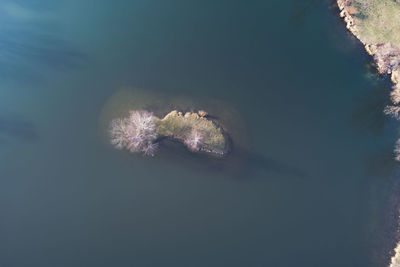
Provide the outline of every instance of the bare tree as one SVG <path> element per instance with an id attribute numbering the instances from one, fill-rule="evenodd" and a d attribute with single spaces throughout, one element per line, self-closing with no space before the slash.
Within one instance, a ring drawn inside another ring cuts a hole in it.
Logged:
<path id="1" fill-rule="evenodd" d="M 110 132 L 111 142 L 116 148 L 120 149 L 125 148 L 132 152 L 142 152 L 146 155 L 154 156 L 159 144 L 154 143 L 157 138 L 155 121 L 152 113 L 144 110 L 140 110 L 136 111 L 130 111 L 130 114 L 128 118 L 121 118 L 112 120 L 109 132 Z"/>
<path id="2" fill-rule="evenodd" d="M 378 71 L 383 74 L 388 73 L 390 74 L 393 71 L 397 69 L 400 65 L 400 48 L 390 43 L 383 43 L 385 44 L 381 44 L 377 45 L 377 49 L 376 53 L 374 57 L 378 66 Z"/>
<path id="3" fill-rule="evenodd" d="M 387 115 L 389 115 L 397 119 L 400 119 L 399 112 L 400 114 L 400 106 L 386 106 L 384 110 L 384 113 Z"/>
<path id="4" fill-rule="evenodd" d="M 143 151 L 146 156 L 154 156 L 158 149 L 158 143 L 149 143 L 145 146 L 144 147 Z"/>
<path id="5" fill-rule="evenodd" d="M 204 138 L 203 136 L 200 132 L 196 130 L 192 130 L 191 134 L 189 135 L 185 138 L 184 143 L 191 151 L 199 151 L 201 148 L 201 144 L 202 146 Z"/>
<path id="6" fill-rule="evenodd" d="M 116 118 L 118 119 L 113 119 L 110 124 L 109 135 L 110 133 L 111 140 L 111 144 L 115 146 L 118 149 L 122 149 L 126 147 L 127 145 L 128 135 L 128 131 L 129 127 L 128 126 L 128 122 L 127 118 Z"/>

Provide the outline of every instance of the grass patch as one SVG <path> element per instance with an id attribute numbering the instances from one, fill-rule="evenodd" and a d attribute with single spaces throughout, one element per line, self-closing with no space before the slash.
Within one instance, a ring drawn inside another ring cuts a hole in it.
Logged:
<path id="1" fill-rule="evenodd" d="M 355 24 L 360 38 L 365 43 L 371 44 L 390 43 L 400 47 L 400 2 L 393 0 L 352 0 L 350 8 L 354 8 L 358 11 L 354 14 Z"/>
<path id="2" fill-rule="evenodd" d="M 185 114 L 175 111 L 173 111 L 168 114 L 162 119 L 157 119 L 157 134 L 161 136 L 166 136 L 183 141 L 187 140 L 194 131 L 199 133 L 202 137 L 202 148 L 205 150 L 217 150 L 224 151 L 226 146 L 226 142 L 225 137 L 221 128 L 217 126 L 214 122 L 204 117 L 200 117 L 197 113 L 193 113 L 189 112 Z"/>

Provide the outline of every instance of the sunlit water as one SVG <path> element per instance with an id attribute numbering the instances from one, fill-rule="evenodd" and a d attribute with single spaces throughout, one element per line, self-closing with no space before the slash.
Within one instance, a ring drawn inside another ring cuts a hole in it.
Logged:
<path id="1" fill-rule="evenodd" d="M 391 151 L 397 135 L 397 125 L 382 114 L 383 107 L 389 102 L 390 81 L 376 76 L 370 60 L 356 40 L 349 35 L 337 14 L 333 1 L 161 1 L 61 1 L 20 1 L 0 1 L 0 266 L 283 266 L 380 266 L 386 261 L 395 237 L 396 173 Z M 154 158 L 147 158 L 113 149 L 104 137 L 102 115 L 110 100 L 120 88 L 141 88 L 152 95 L 166 95 L 178 102 L 192 103 L 217 113 L 222 112 L 240 136 L 231 157 L 224 161 L 191 154 L 181 146 L 166 144 Z"/>

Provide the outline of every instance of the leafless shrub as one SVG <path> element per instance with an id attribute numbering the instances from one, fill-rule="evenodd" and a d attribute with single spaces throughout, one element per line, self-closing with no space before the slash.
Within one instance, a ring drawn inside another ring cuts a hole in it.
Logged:
<path id="1" fill-rule="evenodd" d="M 154 156 L 158 149 L 158 143 L 147 143 L 147 144 L 143 149 L 143 153 L 147 156 Z"/>
<path id="2" fill-rule="evenodd" d="M 387 115 L 389 115 L 397 119 L 400 119 L 399 112 L 400 114 L 400 106 L 386 106 L 384 110 L 384 113 Z"/>
<path id="3" fill-rule="evenodd" d="M 400 103 L 400 86 L 395 85 L 394 87 L 393 85 L 393 89 L 390 95 L 391 97 L 392 102 L 397 105 L 398 104 Z"/>
<path id="4" fill-rule="evenodd" d="M 128 131 L 129 127 L 128 126 L 128 122 L 127 118 L 116 118 L 118 119 L 113 119 L 110 124 L 110 127 L 109 132 L 111 140 L 110 140 L 112 145 L 116 147 L 118 149 L 122 149 L 127 146 Z"/>
<path id="5" fill-rule="evenodd" d="M 192 151 L 199 151 L 203 142 L 204 138 L 202 134 L 198 131 L 196 130 L 192 130 L 191 134 L 186 137 L 184 141 L 184 144 Z"/>
<path id="6" fill-rule="evenodd" d="M 386 73 L 390 73 L 396 69 L 400 66 L 400 48 L 390 43 L 383 43 L 385 44 L 381 44 L 377 45 L 377 50 L 375 55 L 374 56 L 376 62 L 378 66 L 378 71 L 383 74 Z"/>
<path id="7" fill-rule="evenodd" d="M 128 118 L 123 118 L 115 119 L 111 121 L 109 133 L 111 138 L 111 144 L 120 149 L 126 148 L 131 152 L 142 152 L 146 155 L 154 156 L 159 144 L 154 143 L 157 138 L 155 121 L 152 113 L 144 110 L 140 110 L 138 111 L 131 111 Z"/>

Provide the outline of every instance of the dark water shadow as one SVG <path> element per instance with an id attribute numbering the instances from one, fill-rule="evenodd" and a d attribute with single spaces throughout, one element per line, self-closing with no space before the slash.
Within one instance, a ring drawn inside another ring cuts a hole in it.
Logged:
<path id="1" fill-rule="evenodd" d="M 179 165 L 195 170 L 201 171 L 202 173 L 219 174 L 241 180 L 247 180 L 262 176 L 266 177 L 269 175 L 276 175 L 298 179 L 305 179 L 309 177 L 305 172 L 291 165 L 255 152 L 244 148 L 233 146 L 231 152 L 225 157 L 220 158 L 200 153 L 189 152 L 185 146 L 178 142 L 166 139 L 161 142 L 159 150 L 154 158 L 156 160 L 168 161 L 168 163 Z"/>
<path id="2" fill-rule="evenodd" d="M 377 266 L 389 266 L 392 256 L 394 256 L 394 249 L 400 240 L 400 222 L 399 218 L 400 212 L 400 166 L 396 161 L 394 166 L 391 170 L 389 177 L 383 187 L 383 192 L 385 192 L 382 196 L 384 199 L 382 204 L 383 208 L 378 212 L 379 228 L 375 230 L 375 232 L 372 237 L 374 246 L 372 249 L 372 257 Z"/>
<path id="3" fill-rule="evenodd" d="M 394 125 L 395 121 L 389 116 L 384 114 L 384 110 L 386 106 L 391 104 L 390 95 L 391 87 L 392 85 L 388 79 L 384 78 L 379 78 L 383 80 L 374 79 L 373 83 L 375 84 L 356 99 L 353 109 L 351 112 L 350 122 L 351 126 L 359 136 L 372 136 L 373 140 L 377 145 L 373 150 L 365 153 L 363 159 L 365 168 L 369 174 L 380 179 L 387 179 L 399 164 L 394 160 L 395 156 L 393 151 L 397 135 Z"/>
<path id="4" fill-rule="evenodd" d="M 375 86 L 367 90 L 359 97 L 355 101 L 354 107 L 351 113 L 350 123 L 355 130 L 360 134 L 371 133 L 375 135 L 379 135 L 382 134 L 386 124 L 390 119 L 390 118 L 384 114 L 384 108 L 391 102 L 390 97 L 391 85 L 388 80 L 383 82 L 380 82 Z"/>
<path id="5" fill-rule="evenodd" d="M 304 25 L 306 17 L 314 5 L 320 1 L 314 0 L 293 0 L 291 1 L 292 7 L 292 11 L 290 15 L 289 22 L 291 26 L 297 29 L 300 29 Z"/>
<path id="6" fill-rule="evenodd" d="M 7 79 L 18 80 L 22 77 L 32 80 L 36 76 L 41 79 L 44 75 L 38 71 L 38 67 L 44 67 L 49 70 L 66 72 L 73 71 L 80 69 L 87 60 L 89 58 L 81 52 L 76 51 L 67 41 L 60 39 L 56 36 L 37 34 L 32 33 L 22 30 L 16 32 L 0 30 L 0 48 L 5 55 L 0 60 L 0 78 Z"/>
<path id="7" fill-rule="evenodd" d="M 380 179 L 386 179 L 391 176 L 394 171 L 400 164 L 394 160 L 395 156 L 393 150 L 393 145 L 389 144 L 374 152 L 373 154 L 367 155 L 364 161 L 367 168 L 368 173 Z"/>
<path id="8" fill-rule="evenodd" d="M 310 178 L 308 174 L 302 170 L 296 167 L 285 162 L 274 159 L 266 156 L 262 154 L 253 152 L 248 150 L 239 150 L 240 155 L 246 160 L 245 168 L 241 169 L 241 173 L 247 176 L 262 174 L 266 175 L 270 175 L 276 174 L 281 176 L 299 179 L 305 179 Z"/>
<path id="9" fill-rule="evenodd" d="M 38 136 L 34 126 L 31 122 L 18 118 L 14 118 L 4 117 L 0 115 L 0 145 L 6 143 L 6 139 L 12 138 L 20 141 L 32 143 L 38 139 Z"/>
<path id="10" fill-rule="evenodd" d="M 39 4 L 35 5 L 29 5 L 24 1 L 14 2 L 16 10 L 21 9 L 22 14 L 35 14 L 30 18 L 24 18 L 16 17 L 5 9 L 4 5 L 0 6 L 0 49 L 2 52 L 0 59 L 0 78 L 4 80 L 21 81 L 39 81 L 48 76 L 48 71 L 55 71 L 64 72 L 75 71 L 81 68 L 88 60 L 88 56 L 84 53 L 78 50 L 75 46 L 62 36 L 62 28 L 54 17 L 50 16 L 47 18 L 49 3 L 43 1 Z"/>
<path id="11" fill-rule="evenodd" d="M 75 50 L 71 44 L 55 35 L 30 32 L 26 30 L 21 30 L 17 32 L 10 30 L 0 30 L 0 47 L 4 53 L 9 55 L 9 57 L 20 58 L 37 62 L 38 63 L 61 70 L 71 70 L 75 69 L 83 63 L 86 58 L 84 54 Z"/>

